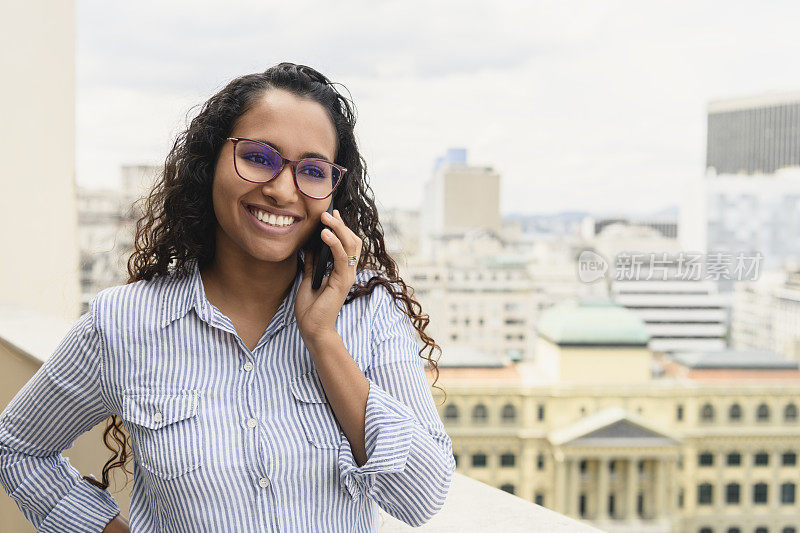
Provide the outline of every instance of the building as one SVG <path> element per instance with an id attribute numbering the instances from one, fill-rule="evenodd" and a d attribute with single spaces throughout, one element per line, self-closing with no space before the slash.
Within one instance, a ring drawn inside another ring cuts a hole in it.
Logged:
<path id="1" fill-rule="evenodd" d="M 453 442 L 459 472 L 610 532 L 697 532 L 741 530 L 792 531 L 800 521 L 797 492 L 800 475 L 797 465 L 800 431 L 800 372 L 797 365 L 769 352 L 711 351 L 659 356 L 646 348 L 647 329 L 634 313 L 606 302 L 582 301 L 552 307 L 540 316 L 536 361 L 513 362 L 507 365 L 475 364 L 475 357 L 463 365 L 444 351 L 437 386 L 445 388 L 445 400 L 437 389 L 439 410 Z"/>
<path id="2" fill-rule="evenodd" d="M 426 255 L 431 252 L 432 245 L 430 238 L 453 231 L 462 231 L 472 229 L 487 229 L 499 234 L 502 227 L 502 221 L 500 213 L 500 176 L 492 167 L 468 165 L 466 161 L 466 149 L 450 149 L 445 156 L 437 159 L 432 177 L 425 183 L 424 199 L 420 210 L 421 240 L 422 253 Z"/>
<path id="3" fill-rule="evenodd" d="M 685 208 L 681 213 L 680 239 L 685 249 L 728 254 L 734 259 L 740 254 L 746 257 L 760 256 L 759 269 L 782 268 L 786 262 L 800 260 L 800 235 L 796 230 L 800 225 L 800 168 L 791 168 L 776 171 L 775 175 L 758 174 L 743 176 L 709 174 L 705 179 L 694 180 L 686 189 Z M 726 292 L 732 289 L 732 283 L 720 285 Z"/>
<path id="4" fill-rule="evenodd" d="M 764 272 L 758 280 L 737 284 L 734 291 L 734 303 L 732 313 L 732 336 L 733 346 L 738 349 L 769 350 L 779 353 L 795 361 L 800 360 L 800 272 L 777 270 Z"/>
<path id="5" fill-rule="evenodd" d="M 104 288 L 125 283 L 128 279 L 127 262 L 134 249 L 135 230 L 136 222 L 142 214 L 143 205 L 134 203 L 139 199 L 146 196 L 157 175 L 157 167 L 140 165 L 138 166 L 122 166 L 122 187 L 118 189 L 91 189 L 78 187 L 77 194 L 81 275 L 81 312 L 86 312 L 91 298 Z"/>
<path id="6" fill-rule="evenodd" d="M 708 106 L 706 168 L 715 170 L 716 174 L 771 174 L 783 167 L 800 166 L 800 92 L 787 93 L 773 93 L 750 97 L 712 101 Z"/>

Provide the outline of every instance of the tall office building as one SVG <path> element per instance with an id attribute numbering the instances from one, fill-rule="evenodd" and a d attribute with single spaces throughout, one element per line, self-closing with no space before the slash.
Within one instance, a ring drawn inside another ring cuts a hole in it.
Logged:
<path id="1" fill-rule="evenodd" d="M 499 234 L 502 227 L 502 221 L 500 213 L 500 176 L 492 167 L 468 165 L 466 161 L 467 157 L 466 149 L 448 149 L 445 156 L 438 158 L 435 164 L 433 174 L 426 184 L 421 214 L 421 245 L 423 253 L 430 253 L 432 247 L 431 238 L 453 232 L 460 232 L 476 229 L 487 229 Z"/>
<path id="2" fill-rule="evenodd" d="M 707 150 L 706 169 L 713 168 L 717 174 L 770 174 L 783 167 L 790 166 L 800 166 L 800 91 L 791 93 L 769 94 L 744 98 L 720 100 L 711 102 L 708 107 Z"/>

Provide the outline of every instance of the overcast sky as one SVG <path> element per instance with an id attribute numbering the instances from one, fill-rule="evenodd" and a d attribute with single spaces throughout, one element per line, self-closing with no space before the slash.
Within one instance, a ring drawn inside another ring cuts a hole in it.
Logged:
<path id="1" fill-rule="evenodd" d="M 193 110 L 234 77 L 262 70 L 283 60 L 310 65 L 349 88 L 358 111 L 357 135 L 378 202 L 387 207 L 417 207 L 435 158 L 449 147 L 466 147 L 469 163 L 494 166 L 502 176 L 501 205 L 502 212 L 550 213 L 566 209 L 637 213 L 655 211 L 680 202 L 683 185 L 704 175 L 706 111 L 709 100 L 800 89 L 800 30 L 800 2 L 640 2 L 565 1 L 501 2 L 473 1 L 256 2 L 160 1 L 115 2 L 77 0 L 77 182 L 88 187 L 116 187 L 121 164 L 160 164 Z"/>

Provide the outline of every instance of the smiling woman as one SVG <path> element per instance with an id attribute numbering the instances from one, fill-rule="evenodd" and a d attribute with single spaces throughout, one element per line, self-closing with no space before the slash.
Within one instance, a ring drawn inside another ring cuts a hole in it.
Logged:
<path id="1" fill-rule="evenodd" d="M 432 352 L 440 347 L 424 332 L 428 321 L 387 252 L 365 165 L 354 136 L 355 116 L 351 105 L 325 76 L 307 66 L 281 62 L 265 72 L 238 77 L 209 99 L 175 143 L 137 223 L 136 247 L 128 262 L 129 283 L 101 291 L 53 354 L 0 417 L 0 481 L 28 519 L 41 531 L 128 531 L 128 525 L 108 491 L 110 471 L 134 460 L 129 529 L 144 531 L 377 531 L 377 506 L 413 526 L 426 522 L 443 506 L 455 468 L 452 445 L 434 406 L 423 362 L 439 374 Z M 102 482 L 79 474 L 60 454 L 77 436 L 109 416 L 104 440 L 114 454 L 103 467 Z M 318 290 L 310 283 L 318 261 L 327 275 Z M 318 259 L 323 246 L 329 247 L 334 265 Z"/>

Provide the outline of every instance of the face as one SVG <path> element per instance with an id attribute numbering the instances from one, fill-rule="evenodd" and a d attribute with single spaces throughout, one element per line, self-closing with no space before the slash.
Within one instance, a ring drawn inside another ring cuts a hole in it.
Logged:
<path id="1" fill-rule="evenodd" d="M 312 235 L 332 198 L 314 199 L 307 197 L 296 188 L 290 165 L 286 165 L 278 176 L 266 183 L 254 183 L 243 180 L 236 172 L 233 159 L 233 142 L 226 141 L 216 165 L 212 190 L 214 210 L 218 221 L 217 236 L 217 252 L 243 254 L 260 261 L 273 262 L 292 260 L 297 251 Z M 255 105 L 238 119 L 230 136 L 271 142 L 284 157 L 295 160 L 302 159 L 308 153 L 316 153 L 331 162 L 335 161 L 337 141 L 335 128 L 323 106 L 313 100 L 301 98 L 284 90 L 272 89 L 260 97 Z M 247 205 L 255 205 L 276 214 L 285 213 L 294 216 L 294 222 L 288 227 L 267 227 L 250 213 Z"/>

